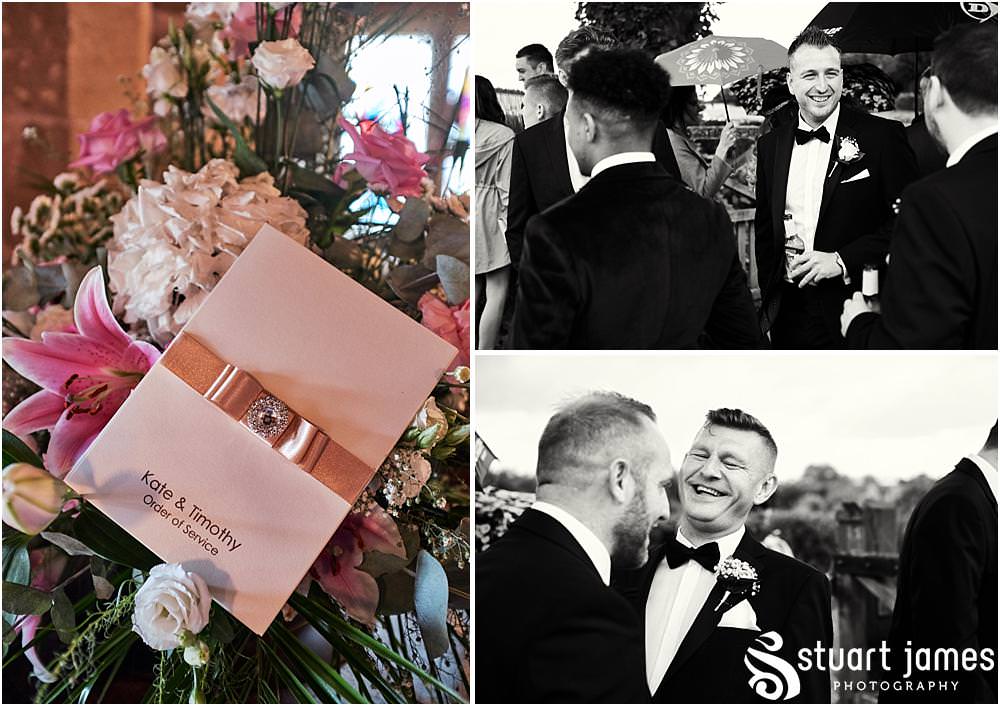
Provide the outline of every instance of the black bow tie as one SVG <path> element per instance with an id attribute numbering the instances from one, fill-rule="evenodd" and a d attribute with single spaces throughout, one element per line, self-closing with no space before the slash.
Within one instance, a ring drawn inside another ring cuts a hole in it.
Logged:
<path id="1" fill-rule="evenodd" d="M 696 548 L 685 546 L 672 536 L 667 542 L 665 546 L 667 563 L 670 568 L 676 568 L 686 563 L 690 560 L 694 560 L 709 571 L 714 571 L 720 559 L 720 551 L 717 542 L 711 542 Z"/>
<path id="2" fill-rule="evenodd" d="M 795 128 L 795 140 L 797 144 L 802 145 L 807 143 L 813 139 L 817 139 L 825 143 L 830 143 L 830 134 L 824 125 L 812 131 Z"/>

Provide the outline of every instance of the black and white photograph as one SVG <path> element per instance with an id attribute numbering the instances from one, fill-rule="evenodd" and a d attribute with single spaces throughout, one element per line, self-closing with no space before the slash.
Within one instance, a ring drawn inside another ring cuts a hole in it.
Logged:
<path id="1" fill-rule="evenodd" d="M 720 3 L 478 2 L 474 16 L 476 92 L 476 324 L 478 349 L 997 349 L 997 4 L 981 2 L 831 3 L 730 2 Z"/>
<path id="2" fill-rule="evenodd" d="M 474 700 L 480 703 L 993 703 L 997 701 L 997 370 L 995 356 L 894 355 L 813 353 L 793 356 L 591 354 L 481 356 L 478 361 L 476 455 Z"/>

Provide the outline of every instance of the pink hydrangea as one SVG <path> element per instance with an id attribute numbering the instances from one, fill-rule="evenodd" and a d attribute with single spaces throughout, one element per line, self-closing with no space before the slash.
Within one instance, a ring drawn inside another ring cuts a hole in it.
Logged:
<path id="1" fill-rule="evenodd" d="M 387 133 L 375 121 L 362 121 L 357 128 L 341 116 L 339 123 L 350 135 L 354 144 L 354 150 L 343 157 L 334 174 L 334 181 L 343 188 L 348 187 L 344 175 L 352 168 L 362 176 L 373 191 L 387 193 L 393 196 L 409 196 L 420 197 L 423 193 L 422 182 L 428 177 L 423 167 L 429 160 L 429 155 L 418 152 L 413 142 L 400 131 L 394 134 Z"/>
<path id="2" fill-rule="evenodd" d="M 459 352 L 450 366 L 468 366 L 470 361 L 470 311 L 468 298 L 461 306 L 450 306 L 432 293 L 426 292 L 417 303 L 422 315 L 421 323 L 440 337 L 458 348 Z"/>
<path id="3" fill-rule="evenodd" d="M 166 147 L 166 138 L 156 125 L 156 117 L 152 116 L 133 122 L 128 110 L 122 109 L 114 112 L 105 112 L 95 116 L 88 131 L 79 135 L 80 157 L 68 166 L 73 167 L 88 167 L 98 174 L 111 173 L 120 165 L 138 154 L 141 150 L 148 154 L 159 152 Z"/>

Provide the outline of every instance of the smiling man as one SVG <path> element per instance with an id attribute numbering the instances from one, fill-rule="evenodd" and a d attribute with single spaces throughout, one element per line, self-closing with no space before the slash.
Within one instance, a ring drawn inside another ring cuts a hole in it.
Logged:
<path id="1" fill-rule="evenodd" d="M 651 551 L 639 607 L 645 616 L 646 681 L 654 703 L 744 703 L 759 702 L 760 672 L 770 672 L 785 685 L 779 700 L 806 703 L 830 702 L 830 682 L 827 670 L 796 670 L 797 654 L 800 648 L 832 645 L 831 593 L 828 578 L 812 567 L 767 548 L 751 537 L 745 527 L 751 508 L 767 501 L 778 487 L 774 469 L 778 449 L 770 432 L 759 420 L 739 409 L 710 410 L 677 475 L 682 512 L 677 535 Z M 743 562 L 743 569 L 756 571 L 758 590 L 754 594 L 749 583 L 735 588 L 717 580 L 720 560 L 729 557 Z M 788 662 L 786 674 L 762 663 L 746 652 L 750 648 Z"/>
<path id="2" fill-rule="evenodd" d="M 810 26 L 793 41 L 788 51 L 788 88 L 799 106 L 798 118 L 774 129 L 758 140 L 755 234 L 758 275 L 762 296 L 761 323 L 776 349 L 828 349 L 845 347 L 838 323 L 844 300 L 860 289 L 865 266 L 883 267 L 895 218 L 894 204 L 906 185 L 918 178 L 917 165 L 901 124 L 840 105 L 844 81 L 839 50 L 822 30 Z M 794 233 L 802 243 L 788 248 L 785 244 Z"/>

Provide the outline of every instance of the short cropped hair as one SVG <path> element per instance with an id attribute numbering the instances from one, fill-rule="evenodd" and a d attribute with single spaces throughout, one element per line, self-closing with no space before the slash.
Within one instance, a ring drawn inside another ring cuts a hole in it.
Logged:
<path id="1" fill-rule="evenodd" d="M 788 47 L 787 54 L 789 61 L 798 49 L 803 46 L 809 46 L 819 48 L 832 47 L 837 50 L 838 54 L 842 52 L 831 36 L 818 27 L 811 25 L 803 30 L 793 41 Z"/>
<path id="2" fill-rule="evenodd" d="M 539 63 L 544 63 L 548 66 L 550 70 L 554 69 L 553 57 L 550 51 L 541 44 L 535 43 L 524 46 L 516 52 L 515 58 L 526 58 L 528 63 L 533 69 L 537 67 Z"/>
<path id="3" fill-rule="evenodd" d="M 590 392 L 566 404 L 550 418 L 539 441 L 536 475 L 539 486 L 549 483 L 565 480 L 565 473 L 601 455 L 609 445 L 641 431 L 646 420 L 656 421 L 655 413 L 648 405 L 615 392 Z"/>
<path id="4" fill-rule="evenodd" d="M 572 31 L 561 40 L 555 52 L 555 62 L 561 67 L 567 62 L 572 60 L 585 49 L 591 48 L 610 49 L 616 47 L 616 42 L 609 34 L 591 27 L 582 27 Z"/>
<path id="5" fill-rule="evenodd" d="M 998 423 L 995 422 L 988 435 L 984 448 L 990 450 L 998 449 Z"/>
<path id="6" fill-rule="evenodd" d="M 589 53 L 575 62 L 569 80 L 569 87 L 575 96 L 592 106 L 599 112 L 610 115 L 616 120 L 641 126 L 654 124 L 669 99 L 671 89 L 669 75 L 646 54 L 640 50 L 624 49 L 613 49 Z"/>
<path id="7" fill-rule="evenodd" d="M 558 112 L 564 108 L 568 99 L 568 91 L 554 75 L 548 74 L 531 77 L 525 83 L 525 93 L 529 89 L 533 89 L 537 91 L 545 104 L 554 112 Z"/>
<path id="8" fill-rule="evenodd" d="M 982 23 L 958 25 L 939 36 L 935 41 L 931 73 L 937 76 L 960 111 L 968 115 L 996 113 L 998 102 L 998 56 L 997 47 L 998 37 L 997 24 L 994 20 Z"/>
<path id="9" fill-rule="evenodd" d="M 709 411 L 706 415 L 706 428 L 715 426 L 751 432 L 761 437 L 771 454 L 775 457 L 777 456 L 777 446 L 771 433 L 764 424 L 755 417 L 740 409 L 730 408 L 722 408 Z"/>

